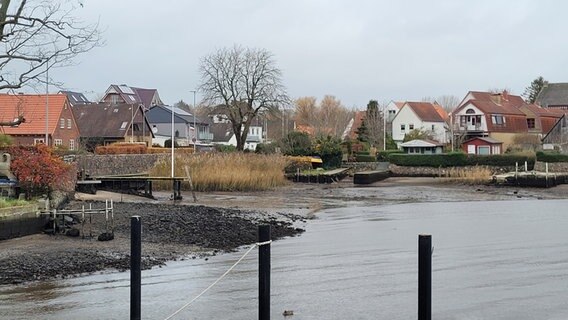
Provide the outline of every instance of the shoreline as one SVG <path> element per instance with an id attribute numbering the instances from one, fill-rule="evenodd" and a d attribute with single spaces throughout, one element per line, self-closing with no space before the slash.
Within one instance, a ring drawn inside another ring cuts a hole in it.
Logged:
<path id="1" fill-rule="evenodd" d="M 137 196 L 100 191 L 96 195 L 76 194 L 76 200 L 71 202 L 66 208 L 80 208 L 82 204 L 113 199 L 115 206 L 115 239 L 107 242 L 56 235 L 38 234 L 4 241 L 0 241 L 0 285 L 16 284 L 33 281 L 81 276 L 103 271 L 125 271 L 129 269 L 130 240 L 130 215 L 141 215 L 143 224 L 142 265 L 144 269 L 165 265 L 169 261 L 204 258 L 221 253 L 235 250 L 242 246 L 256 242 L 257 225 L 267 223 L 273 225 L 273 236 L 275 240 L 290 236 L 300 235 L 309 219 L 316 218 L 320 211 L 330 208 L 339 208 L 349 206 L 374 206 L 426 202 L 487 201 L 537 199 L 568 199 L 568 184 L 546 189 L 486 186 L 472 186 L 449 183 L 437 178 L 389 178 L 380 182 L 364 186 L 357 186 L 347 181 L 328 185 L 310 184 L 294 184 L 271 191 L 255 192 L 225 192 L 197 193 L 198 202 L 193 204 L 190 192 L 183 192 L 184 200 L 174 205 L 168 200 L 170 192 L 155 192 L 156 199 L 141 198 Z M 97 236 L 106 228 L 103 215 L 93 218 L 93 236 Z"/>

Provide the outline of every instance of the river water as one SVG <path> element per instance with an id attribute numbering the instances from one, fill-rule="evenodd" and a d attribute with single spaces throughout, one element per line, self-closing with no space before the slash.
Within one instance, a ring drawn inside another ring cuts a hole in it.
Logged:
<path id="1" fill-rule="evenodd" d="M 313 319 L 415 319 L 417 312 L 417 238 L 420 233 L 432 234 L 434 248 L 432 305 L 433 319 L 568 319 L 568 200 L 518 200 L 514 201 L 492 201 L 406 204 L 334 208 L 319 211 L 318 219 L 308 222 L 306 234 L 274 242 L 272 246 L 272 319 L 283 319 L 283 310 L 294 310 L 294 316 L 290 320 Z M 118 272 L 86 276 L 73 279 L 0 287 L 0 319 L 125 319 L 129 318 L 129 273 Z M 203 260 L 172 261 L 166 267 L 143 271 L 142 310 L 143 319 L 164 319 L 210 284 L 243 254 L 244 250 Z M 253 251 L 231 274 L 174 319 L 257 319 L 257 249 Z"/>

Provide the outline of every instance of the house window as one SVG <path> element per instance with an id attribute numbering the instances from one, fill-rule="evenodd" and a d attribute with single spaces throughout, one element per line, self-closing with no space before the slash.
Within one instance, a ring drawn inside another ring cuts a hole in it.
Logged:
<path id="1" fill-rule="evenodd" d="M 111 96 L 111 104 L 118 104 L 118 97 L 119 99 L 118 95 L 114 94 L 112 95 Z"/>
<path id="2" fill-rule="evenodd" d="M 129 123 L 125 121 L 123 122 L 122 123 L 120 129 L 121 130 L 125 130 L 128 124 Z"/>
<path id="3" fill-rule="evenodd" d="M 42 138 L 35 138 L 34 141 L 34 145 L 40 144 L 44 144 L 44 139 Z"/>
<path id="4" fill-rule="evenodd" d="M 409 130 L 413 130 L 414 128 L 414 124 L 409 124 Z"/>
<path id="5" fill-rule="evenodd" d="M 533 118 L 527 118 L 527 125 L 529 129 L 534 129 L 535 127 L 535 119 Z"/>
<path id="6" fill-rule="evenodd" d="M 62 139 L 54 139 L 54 145 L 57 146 L 61 146 L 62 144 Z"/>
<path id="7" fill-rule="evenodd" d="M 492 122 L 493 124 L 498 125 L 503 125 L 507 122 L 505 122 L 505 118 L 501 115 L 493 115 L 491 116 Z"/>
<path id="8" fill-rule="evenodd" d="M 61 129 L 65 128 L 65 120 L 66 119 L 62 118 L 60 120 L 60 128 L 63 128 Z"/>
<path id="9" fill-rule="evenodd" d="M 488 146 L 478 146 L 478 154 L 481 155 L 489 155 L 490 153 L 490 147 Z"/>
<path id="10" fill-rule="evenodd" d="M 493 145 L 492 148 L 492 154 L 501 154 L 501 149 L 499 145 Z"/>
<path id="11" fill-rule="evenodd" d="M 70 129 L 72 128 L 72 123 L 71 119 L 67 119 L 67 128 Z"/>
<path id="12" fill-rule="evenodd" d="M 69 150 L 75 150 L 75 141 L 74 139 L 70 139 L 69 142 Z"/>
<path id="13" fill-rule="evenodd" d="M 405 131 L 405 124 L 401 124 L 401 131 Z"/>
<path id="14" fill-rule="evenodd" d="M 434 132 L 435 130 L 435 125 L 431 125 L 431 131 Z"/>

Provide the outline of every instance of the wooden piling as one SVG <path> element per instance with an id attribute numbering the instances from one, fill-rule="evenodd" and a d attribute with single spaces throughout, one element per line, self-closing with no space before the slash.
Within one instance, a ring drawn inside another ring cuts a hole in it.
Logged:
<path id="1" fill-rule="evenodd" d="M 431 297 L 432 263 L 432 248 L 431 235 L 419 235 L 418 248 L 419 253 L 418 260 L 418 320 L 431 320 Z"/>
<path id="2" fill-rule="evenodd" d="M 130 301 L 130 320 L 141 320 L 141 220 L 140 216 L 131 216 L 131 266 Z"/>
<path id="3" fill-rule="evenodd" d="M 259 246 L 259 320 L 270 320 L 270 283 L 271 261 L 271 248 L 270 244 L 266 244 Z M 259 242 L 265 242 L 271 240 L 271 225 L 261 225 L 258 230 L 259 232 Z"/>

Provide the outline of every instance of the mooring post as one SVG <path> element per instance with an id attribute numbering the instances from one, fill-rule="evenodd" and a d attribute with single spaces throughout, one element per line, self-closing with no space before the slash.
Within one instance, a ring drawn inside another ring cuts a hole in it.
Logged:
<path id="1" fill-rule="evenodd" d="M 140 216 L 131 216 L 131 273 L 130 296 L 130 320 L 141 320 L 141 220 Z"/>
<path id="2" fill-rule="evenodd" d="M 259 245 L 259 320 L 270 320 L 270 283 L 271 261 L 271 245 L 269 244 Z M 271 240 L 271 225 L 261 225 L 259 228 L 259 242 L 262 243 Z"/>
<path id="3" fill-rule="evenodd" d="M 418 320 L 431 320 L 431 298 L 432 260 L 432 246 L 431 235 L 419 235 L 418 248 L 419 253 L 418 260 Z"/>
<path id="4" fill-rule="evenodd" d="M 525 172 L 528 172 L 528 164 L 526 160 L 525 163 Z"/>

